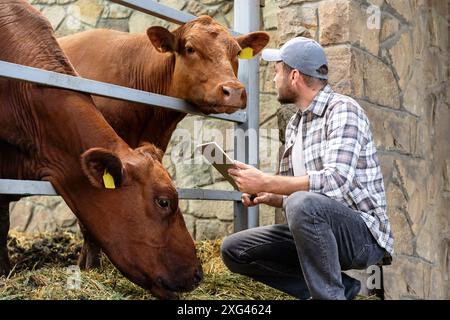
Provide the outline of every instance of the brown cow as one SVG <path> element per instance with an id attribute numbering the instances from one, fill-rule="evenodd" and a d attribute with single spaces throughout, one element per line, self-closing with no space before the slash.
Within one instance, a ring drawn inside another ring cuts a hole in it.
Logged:
<path id="1" fill-rule="evenodd" d="M 150 92 L 177 97 L 189 101 L 203 113 L 232 113 L 246 106 L 246 90 L 236 77 L 238 66 L 238 55 L 242 47 L 252 47 L 254 55 L 259 53 L 270 39 L 266 32 L 255 32 L 235 38 L 222 26 L 207 16 L 202 16 L 185 24 L 172 32 L 162 27 L 150 27 L 145 34 L 132 34 L 111 30 L 99 29 L 87 31 L 58 39 L 61 46 L 80 75 L 85 78 L 116 84 Z M 120 136 L 133 147 L 139 146 L 142 142 L 152 142 L 164 152 L 177 125 L 187 114 L 162 108 L 154 108 L 140 104 L 99 97 L 93 97 L 97 107 Z"/>
<path id="2" fill-rule="evenodd" d="M 162 153 L 152 145 L 148 144 L 133 150 L 119 137 L 95 108 L 91 96 L 84 94 L 0 78 L 0 178 L 44 180 L 50 181 L 93 238 L 101 247 L 113 263 L 127 278 L 162 298 L 175 298 L 178 291 L 191 290 L 201 279 L 201 266 L 196 256 L 194 244 L 187 230 L 178 205 L 178 196 L 168 174 L 161 164 Z M 0 60 L 11 62 L 71 75 L 77 75 L 58 45 L 48 21 L 24 0 L 10 0 L 0 3 Z M 0 273 L 9 273 L 10 266 L 7 253 L 6 240 L 9 226 L 8 203 L 12 198 L 2 196 L 0 200 Z M 116 189 L 106 189 L 103 185 L 105 170 L 113 176 L 116 185 Z"/>
<path id="3" fill-rule="evenodd" d="M 92 30 L 61 38 L 58 41 L 79 74 L 85 78 L 112 83 L 137 89 L 176 97 L 187 100 L 204 113 L 232 113 L 246 106 L 246 95 L 244 86 L 236 78 L 238 66 L 238 54 L 242 48 L 252 47 L 254 55 L 258 54 L 269 41 L 269 35 L 264 32 L 255 32 L 235 38 L 222 26 L 207 16 L 202 16 L 185 24 L 172 32 L 162 27 L 150 27 L 145 34 L 132 34 L 102 29 Z M 131 146 L 136 147 L 145 142 L 150 142 L 165 151 L 175 127 L 187 114 L 160 108 L 154 108 L 140 104 L 99 97 L 94 97 L 95 104 L 118 134 Z M 84 233 L 86 242 L 83 249 L 87 254 L 89 263 L 82 262 L 81 266 L 88 268 L 99 264 L 98 248 L 89 239 L 89 235 Z"/>

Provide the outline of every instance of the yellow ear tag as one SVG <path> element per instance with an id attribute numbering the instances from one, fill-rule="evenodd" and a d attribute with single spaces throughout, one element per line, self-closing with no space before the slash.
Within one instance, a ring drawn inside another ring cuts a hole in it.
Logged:
<path id="1" fill-rule="evenodd" d="M 103 177 L 103 180 L 105 188 L 110 189 L 116 189 L 113 176 L 105 169 Z"/>
<path id="2" fill-rule="evenodd" d="M 245 48 L 243 48 L 240 53 L 239 56 L 240 59 L 252 59 L 253 57 L 253 48 L 249 47 Z"/>

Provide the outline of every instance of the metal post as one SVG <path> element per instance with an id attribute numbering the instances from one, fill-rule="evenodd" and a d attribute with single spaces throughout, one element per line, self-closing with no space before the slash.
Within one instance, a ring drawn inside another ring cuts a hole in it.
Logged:
<path id="1" fill-rule="evenodd" d="M 247 163 L 256 167 L 259 167 L 259 58 L 255 58 L 250 60 L 240 60 L 239 65 L 239 80 L 246 86 L 248 95 L 247 108 L 246 110 L 247 116 L 246 122 L 235 126 L 236 137 L 235 138 L 235 156 L 237 160 Z M 260 29 L 260 0 L 234 0 L 234 31 L 244 34 Z M 252 228 L 259 225 L 259 207 L 244 208 L 240 202 L 235 202 L 234 209 L 234 222 L 235 232 L 248 228 Z"/>

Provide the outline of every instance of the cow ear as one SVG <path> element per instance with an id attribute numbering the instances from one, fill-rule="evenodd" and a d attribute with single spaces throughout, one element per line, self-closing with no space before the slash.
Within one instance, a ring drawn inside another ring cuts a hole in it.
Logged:
<path id="1" fill-rule="evenodd" d="M 268 43 L 270 39 L 270 37 L 268 33 L 264 32 L 253 32 L 237 37 L 236 39 L 241 47 L 242 49 L 247 48 L 249 47 L 253 49 L 253 55 L 255 55 L 259 53 Z"/>
<path id="2" fill-rule="evenodd" d="M 97 188 L 104 188 L 113 189 L 121 186 L 123 178 L 123 168 L 122 163 L 118 156 L 112 152 L 102 148 L 91 148 L 82 154 L 81 159 L 81 164 L 83 172 L 87 177 L 92 185 Z"/>
<path id="3" fill-rule="evenodd" d="M 158 26 L 154 26 L 147 29 L 147 35 L 155 48 L 157 50 L 160 52 L 172 52 L 176 51 L 176 43 L 175 36 L 170 31 L 165 28 Z"/>

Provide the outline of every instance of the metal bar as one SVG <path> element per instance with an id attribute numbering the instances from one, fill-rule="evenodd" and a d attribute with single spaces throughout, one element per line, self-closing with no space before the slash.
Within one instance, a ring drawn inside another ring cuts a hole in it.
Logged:
<path id="1" fill-rule="evenodd" d="M 26 196 L 31 195 L 37 195 L 54 196 L 58 195 L 50 182 L 46 181 L 20 180 L 4 179 L 0 179 L 0 194 L 15 195 L 22 195 Z M 177 189 L 180 199 L 205 200 L 238 201 L 241 197 L 241 193 L 237 191 L 214 190 L 206 189 L 188 189 L 181 188 Z"/>
<path id="2" fill-rule="evenodd" d="M 255 58 L 250 60 L 241 60 L 239 66 L 239 78 L 246 86 L 248 94 L 247 111 L 248 116 L 246 122 L 236 125 L 237 129 L 245 133 L 240 132 L 237 136 L 235 146 L 238 149 L 236 154 L 237 160 L 245 162 L 256 167 L 259 167 L 259 58 Z M 260 0 L 235 0 L 234 5 L 234 28 L 236 31 L 244 34 L 250 32 L 260 30 Z M 243 208 L 241 204 L 235 203 L 235 232 L 244 228 L 252 228 L 259 226 L 259 206 L 247 208 Z M 239 149 L 239 145 L 245 145 L 245 150 L 244 154 Z"/>
<path id="3" fill-rule="evenodd" d="M 237 160 L 258 167 L 259 137 L 258 139 L 259 123 L 259 60 L 256 58 L 249 60 L 239 60 L 239 80 L 245 84 L 248 93 L 247 112 L 248 116 L 246 122 L 240 124 L 236 124 L 235 147 L 235 156 Z M 238 32 L 245 34 L 260 29 L 260 0 L 234 0 L 234 29 Z M 244 208 L 240 202 L 236 202 L 234 206 L 234 227 L 236 231 L 255 227 L 259 225 L 259 206 Z"/>
<path id="4" fill-rule="evenodd" d="M 151 106 L 162 107 L 167 109 L 229 121 L 242 123 L 246 118 L 246 112 L 242 111 L 238 111 L 232 114 L 214 114 L 206 115 L 198 111 L 191 105 L 185 101 L 180 99 L 142 91 L 125 87 L 82 78 L 44 70 L 26 66 L 0 61 L 0 77 L 30 82 L 37 84 L 78 91 L 95 95 L 105 97 L 145 104 Z"/>
<path id="5" fill-rule="evenodd" d="M 185 23 L 198 17 L 188 13 L 177 10 L 156 2 L 148 0 L 109 0 L 119 4 L 154 16 L 180 25 Z M 238 36 L 241 34 L 233 30 L 228 31 L 234 36 Z"/>
<path id="6" fill-rule="evenodd" d="M 187 22 L 196 18 L 194 15 L 174 9 L 158 3 L 154 1 L 144 0 L 111 0 L 111 1 L 119 4 L 154 16 L 178 24 L 183 24 Z"/>
<path id="7" fill-rule="evenodd" d="M 235 191 L 214 190 L 206 189 L 177 189 L 180 199 L 203 200 L 225 200 L 240 201 L 241 197 L 241 192 Z"/>
<path id="8" fill-rule="evenodd" d="M 57 195 L 57 194 L 51 183 L 47 181 L 42 181 L 20 180 L 0 179 L 0 194 L 19 195 Z"/>

